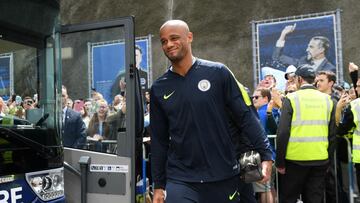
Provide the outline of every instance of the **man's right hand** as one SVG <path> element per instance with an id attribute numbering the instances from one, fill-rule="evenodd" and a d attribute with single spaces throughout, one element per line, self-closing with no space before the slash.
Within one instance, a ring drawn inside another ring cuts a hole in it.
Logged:
<path id="1" fill-rule="evenodd" d="M 335 118 L 336 125 L 339 126 L 341 120 L 341 116 L 343 109 L 350 101 L 350 97 L 349 97 L 348 93 L 344 93 L 341 97 L 337 103 L 336 107 Z"/>
<path id="2" fill-rule="evenodd" d="M 279 40 L 285 40 L 286 35 L 294 31 L 296 27 L 296 23 L 292 24 L 294 25 L 289 25 L 287 26 L 283 29 Z"/>
<path id="3" fill-rule="evenodd" d="M 277 171 L 281 174 L 285 174 L 286 172 L 286 171 L 285 167 L 277 167 Z"/>
<path id="4" fill-rule="evenodd" d="M 349 97 L 348 93 L 344 93 L 341 97 L 337 103 L 336 108 L 340 110 L 341 111 L 350 101 L 350 95 Z"/>
<path id="5" fill-rule="evenodd" d="M 262 161 L 262 171 L 263 179 L 259 182 L 263 184 L 264 184 L 271 178 L 271 174 L 273 161 Z"/>
<path id="6" fill-rule="evenodd" d="M 280 108 L 282 107 L 282 97 L 283 97 L 280 92 L 280 91 L 274 88 L 271 91 L 271 95 L 273 103 L 274 106 Z"/>
<path id="7" fill-rule="evenodd" d="M 349 68 L 349 72 L 353 72 L 359 69 L 357 65 L 352 62 L 350 62 L 348 68 Z"/>
<path id="8" fill-rule="evenodd" d="M 165 201 L 165 191 L 162 189 L 155 189 L 153 195 L 153 203 L 164 203 Z"/>

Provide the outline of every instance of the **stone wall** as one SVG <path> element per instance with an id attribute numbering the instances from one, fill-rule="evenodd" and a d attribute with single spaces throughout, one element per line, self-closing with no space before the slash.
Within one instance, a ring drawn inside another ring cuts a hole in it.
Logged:
<path id="1" fill-rule="evenodd" d="M 359 11 L 360 5 L 356 0 L 319 0 L 315 1 L 295 0 L 174 0 L 154 0 L 150 1 L 140 0 L 61 0 L 61 16 L 63 24 L 69 24 L 104 20 L 131 15 L 135 16 L 136 36 L 144 36 L 152 34 L 152 54 L 153 78 L 159 77 L 166 69 L 168 62 L 161 51 L 158 34 L 159 27 L 168 19 L 181 19 L 188 22 L 191 30 L 194 34 L 193 51 L 194 55 L 206 59 L 223 62 L 232 70 L 241 83 L 253 89 L 253 83 L 251 21 L 322 12 L 342 9 L 342 25 L 344 73 L 347 77 L 347 64 L 351 61 L 360 64 L 360 56 L 355 48 L 360 44 L 360 40 L 357 36 L 360 24 L 357 20 L 360 15 Z M 68 75 L 64 72 L 63 77 L 72 77 L 77 79 L 73 80 L 66 79 L 68 86 L 74 86 L 79 77 L 75 75 Z M 73 97 L 82 96 L 75 91 Z"/>

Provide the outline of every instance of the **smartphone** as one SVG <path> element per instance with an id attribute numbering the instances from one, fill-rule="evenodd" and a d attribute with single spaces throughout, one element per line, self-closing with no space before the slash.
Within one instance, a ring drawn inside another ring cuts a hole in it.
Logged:
<path id="1" fill-rule="evenodd" d="M 20 105 L 22 101 L 22 98 L 21 97 L 17 95 L 15 98 L 15 101 L 16 105 Z"/>
<path id="2" fill-rule="evenodd" d="M 74 103 L 74 108 L 73 106 L 74 111 L 81 112 L 81 111 L 84 106 L 84 101 L 80 100 L 76 100 Z"/>

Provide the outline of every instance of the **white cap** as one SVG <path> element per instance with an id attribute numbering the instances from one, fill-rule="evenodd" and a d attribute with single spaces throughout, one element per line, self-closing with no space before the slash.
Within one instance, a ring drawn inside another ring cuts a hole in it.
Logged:
<path id="1" fill-rule="evenodd" d="M 286 71 L 284 76 L 287 81 L 288 79 L 288 74 L 293 73 L 295 73 L 297 69 L 294 65 L 291 65 L 287 67 Z"/>

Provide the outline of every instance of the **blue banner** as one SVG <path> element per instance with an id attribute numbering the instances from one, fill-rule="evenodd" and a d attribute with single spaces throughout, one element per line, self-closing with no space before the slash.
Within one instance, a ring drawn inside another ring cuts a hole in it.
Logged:
<path id="1" fill-rule="evenodd" d="M 277 81 L 277 89 L 284 89 L 285 82 L 284 74 L 287 68 L 291 65 L 298 67 L 304 64 L 308 64 L 314 67 L 315 71 L 321 71 L 325 70 L 334 72 L 335 74 L 339 72 L 338 67 L 337 60 L 336 21 L 334 13 L 330 15 L 326 15 L 313 17 L 303 17 L 298 19 L 289 17 L 281 20 L 269 20 L 256 24 L 257 34 L 257 47 L 258 60 L 256 68 L 259 74 L 259 80 L 261 80 L 267 75 L 274 75 Z M 320 54 L 322 48 L 324 48 L 324 55 Z"/>
<path id="2" fill-rule="evenodd" d="M 112 43 L 100 45 L 96 45 L 92 46 L 92 60 L 93 64 L 92 68 L 93 72 L 92 84 L 96 91 L 101 93 L 104 97 L 107 102 L 111 103 L 113 99 L 116 94 L 120 94 L 120 90 L 119 83 L 121 81 L 125 82 L 125 46 L 124 42 L 120 42 L 116 43 Z M 137 65 L 139 72 L 141 85 L 143 90 L 147 90 L 149 87 L 149 76 L 148 43 L 148 39 L 136 40 L 135 54 L 136 56 Z"/>

